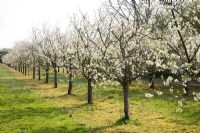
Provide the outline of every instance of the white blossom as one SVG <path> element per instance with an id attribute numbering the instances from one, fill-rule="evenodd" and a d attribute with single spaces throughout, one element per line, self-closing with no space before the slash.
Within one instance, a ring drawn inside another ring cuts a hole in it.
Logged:
<path id="1" fill-rule="evenodd" d="M 163 95 L 163 92 L 159 91 L 156 91 L 158 95 Z"/>
<path id="2" fill-rule="evenodd" d="M 149 98 L 153 98 L 154 96 L 154 94 L 148 93 L 147 94 L 146 92 L 145 97 Z"/>

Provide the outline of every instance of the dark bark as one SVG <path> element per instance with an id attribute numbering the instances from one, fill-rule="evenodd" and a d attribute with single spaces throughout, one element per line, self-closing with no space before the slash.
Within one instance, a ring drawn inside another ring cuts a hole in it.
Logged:
<path id="1" fill-rule="evenodd" d="M 63 75 L 65 71 L 65 70 L 63 67 Z"/>
<path id="2" fill-rule="evenodd" d="M 23 64 L 23 73 L 25 76 L 25 64 Z"/>
<path id="3" fill-rule="evenodd" d="M 19 66 L 19 71 L 21 74 L 21 66 Z"/>
<path id="4" fill-rule="evenodd" d="M 185 91 L 184 96 L 189 96 L 189 86 L 188 88 L 189 83 L 187 82 L 186 81 L 186 86 L 184 87 Z"/>
<path id="5" fill-rule="evenodd" d="M 60 72 L 60 69 L 58 65 L 58 72 Z"/>
<path id="6" fill-rule="evenodd" d="M 185 54 L 187 58 L 188 63 L 192 62 L 191 61 L 190 57 L 188 53 L 187 48 L 182 35 L 180 30 L 178 28 L 177 30 L 178 34 L 183 47 Z M 172 16 L 175 21 L 174 21 L 176 28 L 180 27 L 178 26 L 178 22 L 176 20 L 175 14 L 173 9 L 171 9 Z"/>
<path id="7" fill-rule="evenodd" d="M 129 82 L 131 81 L 130 76 L 130 67 L 128 63 L 126 61 L 125 63 L 125 68 L 124 75 L 125 73 L 123 80 L 123 82 L 121 83 L 123 87 L 123 91 L 124 105 L 124 116 L 125 114 L 124 118 L 127 120 L 129 120 L 129 107 L 128 100 L 129 86 Z"/>
<path id="8" fill-rule="evenodd" d="M 92 96 L 93 98 L 92 91 L 92 79 L 88 79 L 88 104 L 92 104 L 93 102 Z"/>
<path id="9" fill-rule="evenodd" d="M 26 73 L 25 72 L 25 67 L 23 63 L 22 68 L 22 74 Z"/>
<path id="10" fill-rule="evenodd" d="M 27 65 L 25 63 L 25 75 L 27 75 Z"/>
<path id="11" fill-rule="evenodd" d="M 71 95 L 72 93 L 72 74 L 70 72 L 69 77 L 69 82 L 68 95 Z"/>
<path id="12" fill-rule="evenodd" d="M 54 88 L 57 88 L 57 70 L 58 69 L 54 68 Z"/>
<path id="13" fill-rule="evenodd" d="M 23 73 L 23 68 L 24 67 L 20 66 L 20 72 Z"/>
<path id="14" fill-rule="evenodd" d="M 149 76 L 149 82 L 150 84 L 149 89 L 154 89 L 155 87 L 154 79 L 153 76 Z"/>
<path id="15" fill-rule="evenodd" d="M 155 67 L 156 68 L 155 64 L 148 67 L 148 71 L 149 85 L 150 83 L 149 89 L 154 89 L 155 87 L 154 77 L 156 69 L 155 71 Z"/>
<path id="16" fill-rule="evenodd" d="M 47 62 L 46 67 L 46 78 L 45 83 L 48 83 L 49 79 L 49 64 Z"/>
<path id="17" fill-rule="evenodd" d="M 24 64 L 24 76 L 26 72 L 26 64 Z"/>
<path id="18" fill-rule="evenodd" d="M 35 62 L 33 65 L 33 79 L 35 79 Z"/>
<path id="19" fill-rule="evenodd" d="M 186 92 L 184 95 L 187 96 L 189 95 L 189 88 L 188 87 L 184 87 L 184 88 Z"/>
<path id="20" fill-rule="evenodd" d="M 29 69 L 30 69 L 28 65 L 28 77 L 29 75 Z"/>
<path id="21" fill-rule="evenodd" d="M 38 80 L 41 80 L 41 75 L 40 66 L 40 62 L 38 65 Z"/>
<path id="22" fill-rule="evenodd" d="M 124 118 L 128 120 L 129 118 L 129 111 L 128 98 L 129 88 L 129 84 L 130 83 L 127 82 L 123 83 L 123 89 L 124 103 L 124 113 L 125 117 Z"/>
<path id="23" fill-rule="evenodd" d="M 49 70 L 46 70 L 46 76 L 45 83 L 48 83 L 49 79 Z"/>

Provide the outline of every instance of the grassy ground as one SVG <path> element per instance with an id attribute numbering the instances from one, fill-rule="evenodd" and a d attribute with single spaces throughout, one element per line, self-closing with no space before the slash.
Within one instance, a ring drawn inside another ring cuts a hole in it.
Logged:
<path id="1" fill-rule="evenodd" d="M 60 73 L 59 76 L 59 88 L 55 89 L 52 83 L 48 84 L 44 84 L 44 80 L 39 82 L 36 80 L 31 80 L 31 76 L 27 77 L 4 66 L 0 66 L 0 132 L 40 132 L 42 133 L 47 132 L 58 133 L 67 132 L 143 132 L 161 133 L 166 132 L 192 132 L 196 133 L 200 132 L 200 103 L 192 101 L 192 97 L 187 98 L 184 104 L 182 113 L 176 113 L 177 105 L 177 100 L 170 95 L 168 88 L 157 85 L 157 90 L 162 90 L 165 94 L 160 96 L 156 95 L 155 98 L 149 99 L 144 96 L 146 92 L 155 93 L 155 90 L 147 90 L 147 85 L 145 82 L 139 83 L 132 83 L 130 90 L 130 95 L 129 99 L 130 103 L 130 111 L 131 119 L 129 123 L 125 124 L 122 118 L 123 114 L 122 91 L 120 87 L 110 87 L 102 88 L 98 86 L 94 89 L 94 104 L 90 105 L 86 104 L 86 82 L 82 79 L 75 79 L 74 82 L 73 95 L 69 96 L 67 94 L 67 78 Z M 51 73 L 50 82 L 52 82 L 53 78 Z M 42 78 L 43 80 L 45 75 L 44 74 Z M 177 89 L 181 89 L 178 86 Z"/>
<path id="2" fill-rule="evenodd" d="M 46 133 L 53 132 L 51 133 L 60 132 L 86 132 L 85 127 L 81 125 L 76 122 L 71 118 L 66 115 L 69 109 L 68 106 L 64 107 L 55 106 L 53 102 L 50 101 L 46 98 L 39 95 L 40 94 L 44 94 L 43 90 L 37 89 L 39 88 L 34 87 L 24 80 L 23 81 L 21 75 L 16 76 L 17 73 L 8 69 L 1 65 L 0 66 L 0 132 L 5 133 L 19 133 L 23 132 Z"/>

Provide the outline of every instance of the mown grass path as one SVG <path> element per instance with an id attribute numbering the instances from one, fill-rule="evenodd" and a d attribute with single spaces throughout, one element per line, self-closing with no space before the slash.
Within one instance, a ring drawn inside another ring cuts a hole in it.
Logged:
<path id="1" fill-rule="evenodd" d="M 86 130 L 80 125 L 75 122 L 70 118 L 66 114 L 68 107 L 56 107 L 42 97 L 38 95 L 39 90 L 30 85 L 26 84 L 23 80 L 17 78 L 13 71 L 8 68 L 4 66 L 0 65 L 0 132 L 5 133 L 26 133 L 30 132 L 37 133 L 45 133 L 70 132 L 85 132 Z"/>
<path id="2" fill-rule="evenodd" d="M 57 89 L 53 88 L 53 81 L 46 85 L 43 80 L 32 80 L 30 76 L 25 76 L 5 66 L 0 65 L 0 132 L 5 133 L 22 133 L 20 132 L 29 133 L 57 133 L 74 132 L 72 133 L 93 132 L 101 133 L 108 132 L 121 133 L 125 132 L 138 133 L 169 133 L 173 132 L 186 133 L 200 133 L 200 106 L 199 102 L 193 102 L 191 96 L 184 104 L 183 108 L 184 112 L 182 113 L 176 113 L 177 104 L 177 100 L 170 96 L 167 88 L 164 88 L 158 84 L 156 89 L 163 91 L 165 95 L 160 96 L 156 95 L 156 90 L 150 90 L 146 89 L 147 83 L 134 83 L 130 86 L 129 97 L 131 122 L 124 124 L 118 124 L 123 123 L 122 116 L 123 116 L 122 91 L 120 87 L 115 87 L 107 86 L 105 89 L 97 85 L 94 89 L 94 105 L 88 105 L 86 101 L 87 85 L 83 79 L 79 78 L 74 80 L 73 93 L 71 96 L 67 95 L 67 78 L 61 73 L 59 73 L 59 86 Z M 150 99 L 145 97 L 145 92 L 155 93 L 155 98 Z M 52 73 L 49 78 L 52 80 Z M 44 80 L 45 75 L 41 76 Z"/>

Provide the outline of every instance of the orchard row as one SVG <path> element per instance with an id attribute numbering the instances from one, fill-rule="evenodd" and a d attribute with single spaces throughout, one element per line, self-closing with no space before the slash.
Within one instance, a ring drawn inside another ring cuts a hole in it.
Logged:
<path id="1" fill-rule="evenodd" d="M 200 4 L 199 0 L 191 0 L 185 1 L 179 0 L 168 2 L 148 1 L 122 0 L 112 1 L 110 0 L 102 6 L 93 19 L 89 18 L 87 14 L 81 13 L 70 18 L 70 24 L 65 32 L 58 26 L 51 27 L 47 25 L 43 25 L 40 27 L 34 27 L 31 34 L 28 39 L 17 42 L 13 49 L 3 59 L 4 63 L 26 74 L 29 67 L 33 68 L 33 80 L 37 69 L 39 74 L 42 67 L 46 72 L 46 83 L 48 83 L 49 73 L 51 67 L 54 72 L 54 88 L 58 87 L 58 66 L 65 67 L 68 72 L 69 84 L 68 95 L 72 93 L 72 82 L 75 75 L 81 75 L 87 80 L 88 86 L 88 104 L 92 103 L 92 94 L 93 84 L 99 82 L 106 83 L 110 83 L 114 85 L 121 85 L 123 89 L 124 103 L 124 114 L 126 119 L 129 119 L 129 108 L 128 101 L 129 85 L 132 81 L 140 79 L 146 76 L 149 78 L 150 88 L 154 88 L 154 77 L 157 72 L 169 72 L 169 76 L 163 84 L 168 85 L 175 80 L 178 81 L 183 88 L 186 95 L 189 93 L 189 87 L 191 83 L 199 83 L 200 79 L 199 77 L 200 73 L 199 69 L 200 57 Z"/>

